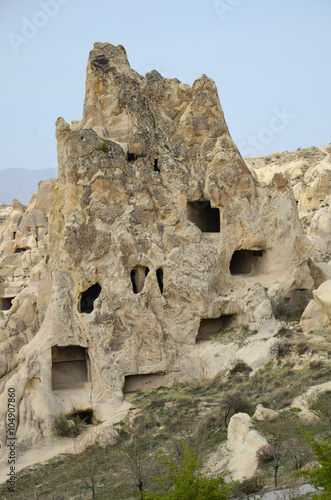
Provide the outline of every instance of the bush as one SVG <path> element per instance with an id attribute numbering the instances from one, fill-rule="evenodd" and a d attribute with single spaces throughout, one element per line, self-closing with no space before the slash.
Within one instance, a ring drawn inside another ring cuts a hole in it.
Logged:
<path id="1" fill-rule="evenodd" d="M 280 340 L 271 346 L 270 351 L 271 354 L 276 356 L 278 360 L 286 356 L 290 353 L 292 349 L 292 345 L 289 343 L 285 341 L 280 341 Z"/>
<path id="2" fill-rule="evenodd" d="M 232 367 L 229 371 L 230 375 L 234 375 L 239 373 L 248 374 L 253 370 L 247 365 L 247 363 L 240 359 L 237 359 Z"/>
<path id="3" fill-rule="evenodd" d="M 287 328 L 281 327 L 277 333 L 277 337 L 288 338 L 294 337 L 293 336 L 293 331 Z"/>
<path id="4" fill-rule="evenodd" d="M 252 406 L 249 401 L 242 397 L 241 393 L 238 392 L 233 394 L 227 394 L 222 401 L 223 416 L 224 422 L 224 426 L 227 427 L 231 416 L 236 413 L 242 412 L 245 413 L 252 413 Z"/>
<path id="5" fill-rule="evenodd" d="M 310 470 L 302 470 L 297 474 L 308 478 L 313 486 L 319 488 L 323 488 L 323 490 L 318 497 L 319 498 L 331 499 L 331 456 L 330 452 L 331 446 L 331 439 L 324 436 L 318 441 L 309 434 L 306 434 L 306 439 L 318 460 L 321 466 Z"/>
<path id="6" fill-rule="evenodd" d="M 81 428 L 77 421 L 77 419 L 75 423 L 74 419 L 70 418 L 70 416 L 67 416 L 62 414 L 56 418 L 54 424 L 55 433 L 59 436 L 64 437 L 75 437 L 80 434 L 81 430 Z"/>
<path id="7" fill-rule="evenodd" d="M 106 141 L 102 141 L 98 147 L 99 150 L 106 153 L 109 150 L 108 145 Z"/>
<path id="8" fill-rule="evenodd" d="M 235 483 L 234 487 L 233 492 L 235 498 L 238 499 L 257 493 L 263 489 L 264 485 L 263 481 L 262 480 L 259 476 L 253 476 L 253 477 L 245 479 L 243 481 Z"/>
<path id="9" fill-rule="evenodd" d="M 205 459 L 198 459 L 197 455 L 193 452 L 185 441 L 182 441 L 183 447 L 183 457 L 180 463 L 176 463 L 172 457 L 163 452 L 158 452 L 159 462 L 167 469 L 167 476 L 158 478 L 156 480 L 163 491 L 163 495 L 160 496 L 151 492 L 145 492 L 142 497 L 148 500 L 159 500 L 163 499 L 176 500 L 197 500 L 201 499 L 226 500 L 229 496 L 232 489 L 232 485 L 227 485 L 224 480 L 224 474 L 214 478 L 208 477 L 207 471 L 200 471 Z"/>

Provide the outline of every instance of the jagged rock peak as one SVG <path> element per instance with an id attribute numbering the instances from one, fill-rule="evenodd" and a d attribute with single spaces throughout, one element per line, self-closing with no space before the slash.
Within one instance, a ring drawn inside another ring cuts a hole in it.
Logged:
<path id="1" fill-rule="evenodd" d="M 122 46 L 115 46 L 98 42 L 90 53 L 87 67 L 86 92 L 82 122 L 73 122 L 73 129 L 92 128 L 103 137 L 120 143 L 128 153 L 137 156 L 155 155 L 163 150 L 173 150 L 177 156 L 187 160 L 195 158 L 207 135 L 212 143 L 225 134 L 230 137 L 219 100 L 215 83 L 205 75 L 197 79 L 191 87 L 175 79 L 166 79 L 156 71 L 152 71 L 143 76 L 130 68 L 125 50 Z"/>

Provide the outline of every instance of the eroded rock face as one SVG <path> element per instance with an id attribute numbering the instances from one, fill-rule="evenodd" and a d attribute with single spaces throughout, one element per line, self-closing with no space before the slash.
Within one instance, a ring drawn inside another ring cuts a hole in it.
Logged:
<path id="1" fill-rule="evenodd" d="M 299 211 L 299 216 L 307 232 L 308 237 L 312 243 L 311 250 L 311 257 L 317 262 L 330 262 L 331 252 L 331 238 L 330 233 L 331 222 L 330 210 L 331 200 L 330 196 L 331 188 L 331 144 L 323 147 L 313 147 L 292 152 L 284 151 L 257 158 L 246 158 L 246 162 L 254 175 L 259 181 L 269 183 L 276 173 L 281 173 L 287 177 L 292 184 Z"/>
<path id="2" fill-rule="evenodd" d="M 31 325 L 38 319 L 38 326 L 30 329 L 10 369 L 6 368 L 2 383 L 1 409 L 5 409 L 6 387 L 15 387 L 20 415 L 18 438 L 25 442 L 34 442 L 42 436 L 51 436 L 54 417 L 61 414 L 92 409 L 98 419 L 113 421 L 123 419 L 123 393 L 181 382 L 197 382 L 204 379 L 206 358 L 203 354 L 203 341 L 208 352 L 209 341 L 229 326 L 274 322 L 267 290 L 276 286 L 279 297 L 290 296 L 297 289 L 310 289 L 312 282 L 307 264 L 308 254 L 306 239 L 298 219 L 296 204 L 290 184 L 282 174 L 275 175 L 268 187 L 260 185 L 251 175 L 230 136 L 223 114 L 214 82 L 203 74 L 191 87 L 173 79 L 164 79 L 156 70 L 141 76 L 131 69 L 123 47 L 96 43 L 88 61 L 83 120 L 69 126 L 61 117 L 57 122 L 59 172 L 51 209 L 37 197 L 31 210 L 14 205 L 2 244 L 3 255 L 13 256 L 18 245 L 29 247 L 31 263 L 39 236 L 45 241 L 44 258 L 36 261 L 31 273 L 6 315 L 14 331 L 20 331 L 19 318 Z M 230 363 L 220 358 L 218 374 Z M 5 416 L 3 412 L 1 438 L 5 438 Z M 48 216 L 48 235 L 44 237 Z M 217 371 L 213 360 L 213 377 Z"/>

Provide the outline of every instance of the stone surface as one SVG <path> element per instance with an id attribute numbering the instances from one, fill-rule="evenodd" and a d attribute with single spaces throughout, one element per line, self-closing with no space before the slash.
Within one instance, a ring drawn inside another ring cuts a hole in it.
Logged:
<path id="1" fill-rule="evenodd" d="M 256 410 L 252 418 L 260 421 L 268 420 L 272 420 L 275 419 L 278 415 L 279 414 L 275 411 L 268 408 L 264 408 L 260 403 L 258 406 L 257 404 Z"/>
<path id="2" fill-rule="evenodd" d="M 307 241 L 299 221 L 291 183 L 281 174 L 276 172 L 268 186 L 261 185 L 253 178 L 229 134 L 214 82 L 203 74 L 191 87 L 174 79 L 165 79 L 156 70 L 142 76 L 131 69 L 123 46 L 96 43 L 88 60 L 83 120 L 69 125 L 60 117 L 56 123 L 59 169 L 58 180 L 44 181 L 26 209 L 16 200 L 1 228 L 1 353 L 0 440 L 4 444 L 7 388 L 15 387 L 19 416 L 18 439 L 24 447 L 52 438 L 54 418 L 60 414 L 89 410 L 110 423 L 128 410 L 124 394 L 129 390 L 178 383 L 196 383 L 215 376 L 227 369 L 237 349 L 235 341 L 225 349 L 222 345 L 222 332 L 230 326 L 248 325 L 263 332 L 259 338 L 248 339 L 239 353 L 254 369 L 268 361 L 273 332 L 277 331 L 268 291 L 276 289 L 279 300 L 299 290 L 312 288 L 313 282 L 309 271 Z"/>
<path id="3" fill-rule="evenodd" d="M 328 280 L 320 285 L 320 286 L 316 291 L 315 289 L 313 293 L 314 295 L 314 299 L 317 303 L 322 309 L 329 319 L 330 321 L 331 319 L 331 280 Z"/>
<path id="4" fill-rule="evenodd" d="M 257 451 L 268 442 L 255 430 L 251 430 L 251 418 L 246 413 L 236 413 L 230 420 L 228 428 L 227 450 L 233 452 L 233 455 L 227 464 L 227 468 L 230 473 L 233 480 L 240 480 L 254 476 L 256 472 L 258 465 Z"/>
<path id="5" fill-rule="evenodd" d="M 275 173 L 280 173 L 286 176 L 292 184 L 300 218 L 306 230 L 312 245 L 309 253 L 315 262 L 330 262 L 331 254 L 331 218 L 330 214 L 331 204 L 331 143 L 324 147 L 313 147 L 292 152 L 284 151 L 257 158 L 245 158 L 248 166 L 260 182 L 270 183 Z"/>
<path id="6" fill-rule="evenodd" d="M 308 304 L 303 313 L 300 320 L 300 327 L 302 331 L 306 333 L 311 332 L 330 325 L 330 321 L 328 317 L 322 308 L 321 305 L 314 300 L 312 300 Z"/>

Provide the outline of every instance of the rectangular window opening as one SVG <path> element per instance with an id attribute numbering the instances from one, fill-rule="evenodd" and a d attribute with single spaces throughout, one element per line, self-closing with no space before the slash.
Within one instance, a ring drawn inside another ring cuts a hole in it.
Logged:
<path id="1" fill-rule="evenodd" d="M 52 349 L 52 390 L 62 390 L 67 389 L 82 388 L 88 380 L 88 356 L 86 348 L 79 346 L 54 346 Z"/>
<path id="2" fill-rule="evenodd" d="M 253 272 L 256 274 L 260 274 L 263 273 L 263 269 L 264 259 L 266 252 L 263 250 L 254 250 L 240 249 L 242 250 L 237 250 L 233 253 L 230 264 L 230 271 L 231 275 L 236 275 L 249 274 Z"/>
<path id="3" fill-rule="evenodd" d="M 125 375 L 125 382 L 123 388 L 123 394 L 130 393 L 140 391 L 147 391 L 159 388 L 164 386 L 164 382 L 165 376 L 164 372 L 160 372 L 156 373 L 141 374 Z"/>
<path id="4" fill-rule="evenodd" d="M 0 298 L 0 309 L 4 311 L 6 311 L 10 310 L 11 306 L 12 306 L 12 302 L 15 297 L 4 297 Z"/>
<path id="5" fill-rule="evenodd" d="M 201 319 L 196 340 L 196 342 L 211 340 L 215 337 L 220 333 L 230 328 L 237 326 L 237 314 L 229 314 L 227 315 L 222 315 L 217 318 L 203 318 Z"/>
<path id="6" fill-rule="evenodd" d="M 218 208 L 212 208 L 209 200 L 203 201 L 187 202 L 187 218 L 197 226 L 202 232 L 207 233 L 216 233 L 220 232 L 220 212 Z"/>

